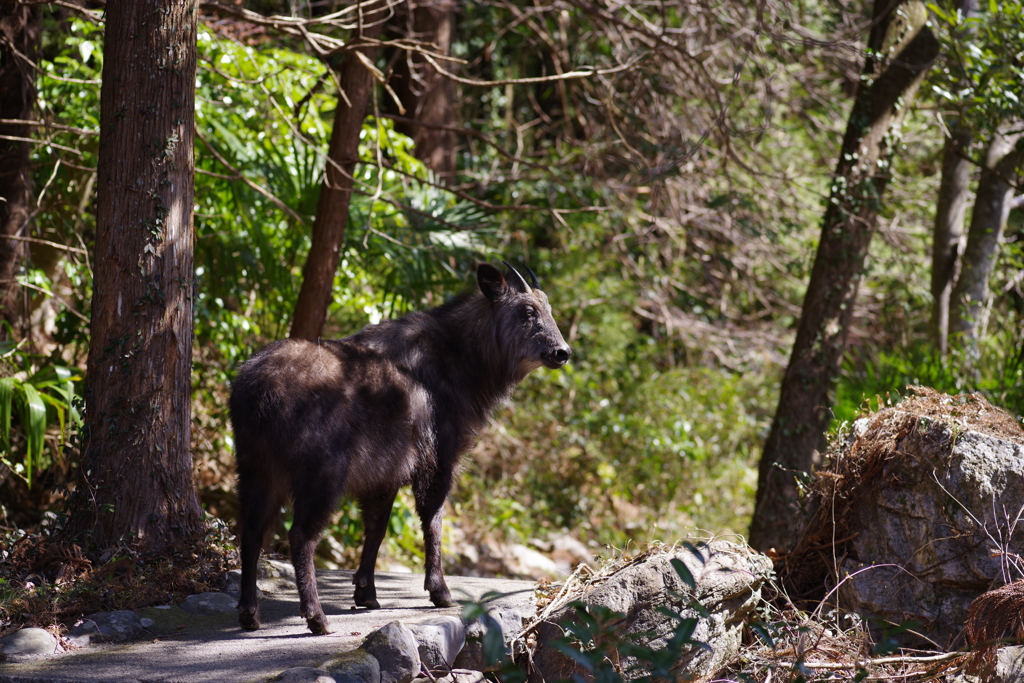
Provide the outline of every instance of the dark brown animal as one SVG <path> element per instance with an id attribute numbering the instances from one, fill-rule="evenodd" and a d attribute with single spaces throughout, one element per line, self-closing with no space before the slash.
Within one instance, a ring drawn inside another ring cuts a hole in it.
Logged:
<path id="1" fill-rule="evenodd" d="M 261 626 L 256 582 L 259 553 L 282 505 L 291 498 L 294 515 L 289 537 L 302 614 L 313 634 L 331 632 L 318 598 L 313 561 L 314 549 L 342 495 L 354 496 L 361 508 L 365 535 L 360 565 L 354 576 L 356 605 L 378 609 L 374 583 L 374 567 L 398 488 L 411 484 L 425 540 L 425 588 L 435 606 L 453 605 L 441 569 L 442 512 L 459 455 L 469 449 L 493 410 L 529 372 L 540 367 L 561 368 L 571 355 L 531 270 L 533 288 L 510 266 L 505 274 L 487 263 L 476 271 L 479 289 L 436 308 L 367 327 L 346 339 L 314 342 L 292 339 L 276 342 L 257 353 L 241 367 L 231 389 L 230 410 L 235 439 L 240 509 L 242 580 L 238 621 L 243 629 L 254 630 Z"/>

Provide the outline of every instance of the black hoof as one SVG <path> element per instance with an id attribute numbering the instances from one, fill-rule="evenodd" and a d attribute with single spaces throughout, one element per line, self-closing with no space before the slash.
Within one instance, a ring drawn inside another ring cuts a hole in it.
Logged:
<path id="1" fill-rule="evenodd" d="M 354 601 L 357 606 L 369 609 L 380 609 L 380 605 L 375 596 L 375 590 L 368 590 L 369 587 L 357 585 L 354 595 Z"/>
<path id="2" fill-rule="evenodd" d="M 307 625 L 310 631 L 315 635 L 326 635 L 333 632 L 325 615 L 319 615 L 313 617 L 307 618 Z"/>
<path id="3" fill-rule="evenodd" d="M 451 607 L 455 605 L 452 599 L 449 591 L 446 589 L 442 591 L 430 591 L 430 599 L 434 606 L 439 607 Z"/>
<path id="4" fill-rule="evenodd" d="M 239 624 L 242 629 L 250 631 L 254 631 L 259 629 L 261 625 L 260 616 L 258 610 L 255 612 L 239 612 Z"/>

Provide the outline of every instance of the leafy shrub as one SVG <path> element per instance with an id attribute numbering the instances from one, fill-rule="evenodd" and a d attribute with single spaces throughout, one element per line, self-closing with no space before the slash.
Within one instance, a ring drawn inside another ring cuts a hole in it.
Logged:
<path id="1" fill-rule="evenodd" d="M 74 383 L 82 381 L 80 374 L 73 369 L 21 353 L 13 342 L 0 342 L 0 373 L 7 376 L 0 376 L 0 463 L 10 469 L 30 487 L 40 470 L 63 458 L 63 448 L 82 424 L 79 408 L 81 400 Z M 49 441 L 51 447 L 48 454 L 45 447 Z"/>

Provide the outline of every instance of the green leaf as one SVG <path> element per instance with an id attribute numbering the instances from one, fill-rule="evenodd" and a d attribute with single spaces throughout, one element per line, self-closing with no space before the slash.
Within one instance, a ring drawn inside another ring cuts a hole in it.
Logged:
<path id="1" fill-rule="evenodd" d="M 23 420 L 28 444 L 28 448 L 25 458 L 26 480 L 31 487 L 33 461 L 37 461 L 41 459 L 44 444 L 46 421 L 46 409 L 43 401 L 35 387 L 30 384 L 22 384 L 26 408 Z"/>
<path id="2" fill-rule="evenodd" d="M 696 580 L 686 565 L 678 558 L 673 558 L 669 561 L 681 579 L 689 588 L 694 589 L 696 585 Z"/>
<path id="3" fill-rule="evenodd" d="M 948 24 L 955 24 L 954 17 L 945 11 L 936 3 L 928 3 L 927 7 L 932 13 L 942 21 Z"/>
<path id="4" fill-rule="evenodd" d="M 62 385 L 73 377 L 73 372 L 68 368 L 63 366 L 53 365 L 47 365 L 36 372 L 26 381 L 39 390 Z"/>
<path id="5" fill-rule="evenodd" d="M 5 449 L 9 448 L 12 403 L 14 383 L 14 378 L 9 377 L 0 379 L 0 441 L 4 446 Z"/>

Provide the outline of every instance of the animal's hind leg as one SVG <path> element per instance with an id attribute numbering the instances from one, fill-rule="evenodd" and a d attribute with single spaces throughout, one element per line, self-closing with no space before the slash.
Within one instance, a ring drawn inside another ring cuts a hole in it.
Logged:
<path id="1" fill-rule="evenodd" d="M 359 500 L 364 526 L 364 543 L 359 567 L 353 578 L 355 589 L 354 600 L 356 605 L 372 609 L 379 609 L 380 605 L 376 598 L 374 575 L 376 561 L 379 549 L 387 530 L 390 515 L 397 491 L 374 498 L 366 498 Z"/>
<path id="2" fill-rule="evenodd" d="M 240 543 L 241 567 L 242 574 L 240 596 L 238 604 L 240 627 L 246 630 L 257 630 L 261 624 L 257 584 L 258 568 L 258 561 L 269 530 L 276 518 L 281 504 L 281 497 L 269 482 L 269 478 L 240 470 L 238 486 L 240 505 L 241 533 Z"/>
<path id="3" fill-rule="evenodd" d="M 335 494 L 329 483 L 325 481 L 314 490 L 306 490 L 298 493 L 294 500 L 294 519 L 289 535 L 292 562 L 296 573 L 296 581 L 300 599 L 300 614 L 304 617 L 311 632 L 318 635 L 324 635 L 332 632 L 327 618 L 320 604 L 317 590 L 314 563 L 314 552 L 321 533 L 328 521 L 340 497 L 340 487 Z"/>

